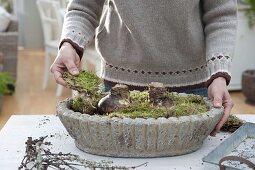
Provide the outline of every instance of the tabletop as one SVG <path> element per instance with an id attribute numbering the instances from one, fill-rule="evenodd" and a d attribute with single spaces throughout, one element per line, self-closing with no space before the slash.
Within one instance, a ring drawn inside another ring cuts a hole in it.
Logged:
<path id="1" fill-rule="evenodd" d="M 88 154 L 76 148 L 74 141 L 68 134 L 58 117 L 53 115 L 13 115 L 1 130 L 0 133 L 0 170 L 9 170 L 18 169 L 25 154 L 25 143 L 28 137 L 37 138 L 48 135 L 49 136 L 48 140 L 52 143 L 51 149 L 55 152 L 70 153 L 78 155 L 82 158 L 94 161 L 113 161 L 113 165 L 126 166 L 130 167 L 139 165 L 148 162 L 147 166 L 136 168 L 140 170 L 149 170 L 154 169 L 167 170 L 171 169 L 184 170 L 190 169 L 197 170 L 209 170 L 218 169 L 217 166 L 203 162 L 202 159 L 205 156 L 230 135 L 231 134 L 221 132 L 215 137 L 207 137 L 199 150 L 189 154 L 179 156 L 155 158 L 117 158 L 100 156 Z M 255 122 L 255 115 L 238 115 L 240 118 L 249 122 Z"/>

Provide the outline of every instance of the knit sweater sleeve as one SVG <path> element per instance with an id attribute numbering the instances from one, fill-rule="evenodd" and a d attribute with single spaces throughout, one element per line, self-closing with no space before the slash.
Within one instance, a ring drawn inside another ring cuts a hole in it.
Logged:
<path id="1" fill-rule="evenodd" d="M 85 47 L 93 38 L 95 34 L 95 30 L 99 23 L 100 18 L 104 2 L 104 0 L 73 0 L 71 1 L 70 1 L 67 8 L 67 12 L 64 18 L 64 22 L 59 46 L 59 49 L 64 42 L 68 42 L 72 44 L 72 45 L 76 50 L 80 57 L 81 58 L 83 54 L 83 51 Z"/>
<path id="2" fill-rule="evenodd" d="M 234 53 L 235 43 L 236 39 L 237 19 L 237 5 L 236 0 L 203 0 L 203 20 L 205 28 L 204 29 L 206 40 L 206 57 L 208 68 L 209 78 L 207 82 L 208 85 L 216 78 L 221 76 L 227 79 L 227 84 L 229 84 L 231 77 L 230 69 L 231 63 Z"/>

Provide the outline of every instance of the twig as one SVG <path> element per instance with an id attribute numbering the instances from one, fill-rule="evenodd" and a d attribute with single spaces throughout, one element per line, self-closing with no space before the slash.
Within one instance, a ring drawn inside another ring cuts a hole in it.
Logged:
<path id="1" fill-rule="evenodd" d="M 30 169 L 31 170 L 35 169 L 42 170 L 46 170 L 50 168 L 58 170 L 79 170 L 76 166 L 92 169 L 97 169 L 118 170 L 124 170 L 135 169 L 142 166 L 147 166 L 147 162 L 137 166 L 130 167 L 120 166 L 116 166 L 112 165 L 113 161 L 104 161 L 104 160 L 100 162 L 92 161 L 80 158 L 78 155 L 76 155 L 69 153 L 63 153 L 61 152 L 57 153 L 53 153 L 48 149 L 43 148 L 51 144 L 48 142 L 43 141 L 48 137 L 46 135 L 45 137 L 41 137 L 38 139 L 34 139 L 33 141 L 32 137 L 28 137 L 28 139 L 26 142 L 26 154 L 23 158 L 21 164 L 18 169 L 21 170 L 26 170 Z M 30 167 L 32 168 L 27 168 Z"/>

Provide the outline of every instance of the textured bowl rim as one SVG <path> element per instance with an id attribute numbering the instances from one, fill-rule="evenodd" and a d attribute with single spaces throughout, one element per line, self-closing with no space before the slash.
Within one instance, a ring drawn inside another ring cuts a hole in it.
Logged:
<path id="1" fill-rule="evenodd" d="M 130 119 L 131 121 L 135 121 L 139 120 L 141 121 L 145 121 L 149 119 L 155 121 L 162 121 L 162 119 L 168 120 L 175 119 L 181 119 L 185 117 L 191 117 L 189 116 L 196 117 L 200 117 L 204 115 L 208 115 L 210 114 L 212 116 L 211 114 L 223 114 L 224 109 L 223 107 L 217 108 L 213 107 L 212 103 L 213 102 L 206 97 L 203 97 L 203 99 L 206 103 L 206 104 L 209 108 L 210 109 L 206 112 L 195 114 L 188 115 L 184 116 L 174 117 L 164 118 L 166 117 L 150 118 L 134 118 L 126 117 L 122 118 L 118 117 L 110 117 L 106 115 L 96 115 L 98 114 L 92 115 L 84 113 L 76 112 L 69 108 L 68 105 L 70 101 L 73 98 L 68 98 L 62 101 L 61 101 L 57 104 L 57 115 L 63 114 L 65 112 L 58 112 L 59 109 L 60 111 L 60 108 L 64 109 L 70 113 L 74 113 L 77 118 L 78 118 L 83 115 L 88 117 L 91 118 L 91 117 L 100 118 L 107 120 L 122 121 L 120 120 L 126 119 Z M 182 93 L 175 94 L 180 95 L 186 95 L 188 94 Z M 74 116 L 73 114 L 72 117 Z"/>

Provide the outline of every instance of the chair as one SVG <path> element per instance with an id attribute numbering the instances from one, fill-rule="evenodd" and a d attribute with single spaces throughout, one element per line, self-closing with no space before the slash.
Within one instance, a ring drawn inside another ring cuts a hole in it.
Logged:
<path id="1" fill-rule="evenodd" d="M 2 53 L 3 57 L 3 71 L 7 72 L 13 77 L 14 81 L 16 81 L 17 75 L 17 62 L 18 44 L 18 24 L 17 20 L 13 19 L 12 19 L 6 31 L 4 32 L 0 32 L 0 53 Z"/>
<path id="2" fill-rule="evenodd" d="M 37 0 L 37 4 L 41 18 L 43 29 L 45 48 L 45 70 L 43 84 L 43 89 L 45 89 L 47 85 L 48 81 L 50 66 L 50 54 L 56 55 L 58 50 L 58 45 L 63 23 L 63 14 L 61 14 L 61 10 L 63 9 L 66 4 L 67 0 Z M 82 68 L 86 70 L 89 70 L 88 66 L 89 64 L 93 65 L 94 69 L 90 71 L 95 71 L 95 72 L 98 76 L 100 72 L 100 64 L 101 64 L 99 56 L 95 49 L 95 48 L 94 44 L 90 43 L 92 44 L 84 51 L 83 59 Z M 59 96 L 62 94 L 63 88 L 61 85 L 58 85 L 56 95 Z"/>
<path id="3" fill-rule="evenodd" d="M 50 56 L 56 56 L 58 51 L 58 46 L 60 38 L 63 22 L 60 12 L 59 12 L 61 8 L 60 3 L 59 1 L 47 0 L 37 0 L 37 5 L 39 12 L 41 20 L 41 22 L 43 30 L 44 41 L 45 51 L 45 66 L 44 71 L 43 86 L 42 84 L 43 89 L 46 89 L 48 82 L 50 71 L 50 64 L 51 59 Z M 58 85 L 56 95 L 59 96 L 61 95 L 64 86 Z"/>
<path id="4" fill-rule="evenodd" d="M 61 2 L 60 3 L 61 8 L 66 8 L 68 4 L 68 0 L 55 0 L 57 1 Z"/>

